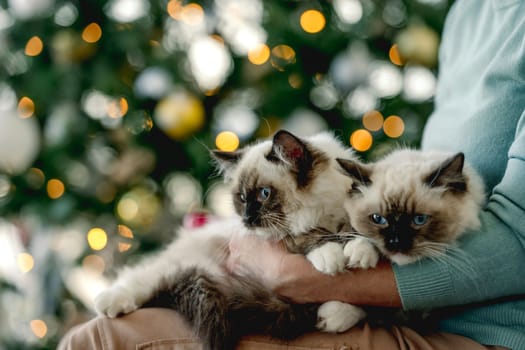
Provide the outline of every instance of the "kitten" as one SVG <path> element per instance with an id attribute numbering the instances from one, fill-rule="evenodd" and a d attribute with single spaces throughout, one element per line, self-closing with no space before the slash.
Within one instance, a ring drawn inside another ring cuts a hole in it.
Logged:
<path id="1" fill-rule="evenodd" d="M 484 200 L 484 189 L 482 181 L 472 168 L 464 163 L 464 155 L 460 153 L 452 155 L 403 149 L 395 151 L 378 162 L 366 165 L 350 160 L 338 159 L 339 163 L 346 173 L 355 180 L 353 187 L 344 203 L 352 224 L 359 237 L 349 242 L 345 247 L 350 266 L 373 267 L 379 258 L 376 249 L 386 258 L 399 265 L 409 264 L 426 257 L 441 257 L 455 242 L 459 236 L 480 226 L 478 215 Z"/>
<path id="2" fill-rule="evenodd" d="M 254 332 L 265 332 L 282 337 L 292 337 L 315 329 L 318 317 L 322 320 L 316 327 L 327 332 L 345 330 L 365 316 L 360 308 L 337 302 L 337 311 L 331 301 L 325 305 L 294 305 L 278 297 L 251 279 L 233 276 L 226 272 L 224 265 L 228 252 L 228 243 L 233 233 L 253 234 L 267 239 L 282 240 L 290 251 L 304 254 L 320 272 L 332 274 L 345 270 L 345 259 L 340 236 L 334 233 L 348 226 L 347 214 L 343 206 L 347 191 L 352 187 L 353 180 L 339 171 L 335 158 L 355 159 L 351 150 L 344 147 L 332 135 L 325 133 L 302 139 L 282 130 L 276 133 L 272 139 L 248 146 L 237 152 L 214 151 L 212 154 L 225 178 L 231 185 L 237 218 L 210 224 L 199 230 L 181 232 L 165 250 L 137 265 L 122 271 L 113 285 L 95 299 L 97 312 L 113 317 L 132 311 L 143 305 L 157 305 L 168 306 L 178 311 L 189 321 L 207 349 L 231 349 L 241 335 Z"/>
<path id="3" fill-rule="evenodd" d="M 464 153 L 450 154 L 402 149 L 393 152 L 377 162 L 365 165 L 351 160 L 337 159 L 344 172 L 355 181 L 344 205 L 348 213 L 356 237 L 345 245 L 344 252 L 348 259 L 348 267 L 373 268 L 381 256 L 399 265 L 410 264 L 424 258 L 450 258 L 445 256 L 446 251 L 454 248 L 460 236 L 480 226 L 479 213 L 485 198 L 482 180 L 474 170 L 464 162 Z M 403 324 L 426 332 L 434 326 L 431 319 L 425 312 L 394 312 L 380 308 L 366 308 L 369 323 L 382 325 Z"/>

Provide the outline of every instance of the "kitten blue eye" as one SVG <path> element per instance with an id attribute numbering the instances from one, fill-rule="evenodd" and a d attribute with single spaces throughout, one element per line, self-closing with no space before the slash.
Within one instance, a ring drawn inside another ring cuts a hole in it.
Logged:
<path id="1" fill-rule="evenodd" d="M 388 223 L 387 219 L 384 217 L 378 214 L 375 213 L 370 216 L 370 217 L 372 221 L 373 222 L 378 225 L 387 225 Z"/>
<path id="2" fill-rule="evenodd" d="M 260 187 L 257 197 L 257 199 L 261 202 L 268 200 L 271 194 L 271 189 L 268 187 L 262 187 L 261 189 Z"/>
<path id="3" fill-rule="evenodd" d="M 415 214 L 412 220 L 413 224 L 418 225 L 416 226 L 421 226 L 427 223 L 429 216 L 425 214 Z"/>

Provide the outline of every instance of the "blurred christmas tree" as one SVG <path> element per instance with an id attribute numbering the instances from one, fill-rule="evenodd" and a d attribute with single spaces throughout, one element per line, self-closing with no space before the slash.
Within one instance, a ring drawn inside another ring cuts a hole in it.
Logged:
<path id="1" fill-rule="evenodd" d="M 212 176 L 207 150 L 212 147 L 230 151 L 255 138 L 268 136 L 281 127 L 304 136 L 328 128 L 368 159 L 397 144 L 418 145 L 423 124 L 431 110 L 435 84 L 438 41 L 450 0 L 334 0 L 330 1 L 226 0 L 191 2 L 176 0 L 1 0 L 0 5 L 0 225 L 0 348 L 54 348 L 65 328 L 90 316 L 91 301 L 114 269 L 167 241 L 184 218 L 198 222 L 202 217 L 186 213 L 205 211 L 229 216 L 228 195 L 219 180 Z"/>

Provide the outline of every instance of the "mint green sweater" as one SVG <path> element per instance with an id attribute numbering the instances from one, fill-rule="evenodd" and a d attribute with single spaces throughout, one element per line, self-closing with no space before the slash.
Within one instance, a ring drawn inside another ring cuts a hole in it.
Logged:
<path id="1" fill-rule="evenodd" d="M 481 215 L 482 229 L 465 236 L 460 245 L 464 253 L 461 257 L 440 263 L 428 261 L 406 266 L 393 266 L 404 309 L 437 308 L 464 305 L 447 314 L 441 323 L 442 331 L 463 335 L 483 344 L 504 346 L 513 349 L 525 349 L 525 0 L 459 0 L 452 7 L 446 22 L 440 52 L 440 70 L 434 110 L 426 126 L 423 139 L 423 148 L 464 152 L 468 161 L 480 172 L 487 186 L 488 202 Z"/>

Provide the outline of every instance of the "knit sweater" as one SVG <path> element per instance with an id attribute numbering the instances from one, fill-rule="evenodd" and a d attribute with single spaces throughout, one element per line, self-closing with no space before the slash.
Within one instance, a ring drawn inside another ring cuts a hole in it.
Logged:
<path id="1" fill-rule="evenodd" d="M 463 335 L 483 344 L 504 346 L 513 349 L 525 349 L 525 0 L 459 0 L 452 6 L 446 21 L 440 51 L 440 68 L 434 111 L 425 126 L 422 148 L 464 152 L 467 160 L 479 171 L 486 184 L 488 201 L 481 215 L 482 229 L 466 234 L 459 244 L 463 253 L 438 262 L 427 261 L 405 266 L 393 266 L 404 309 L 443 308 L 448 311 L 440 323 L 441 331 Z"/>

